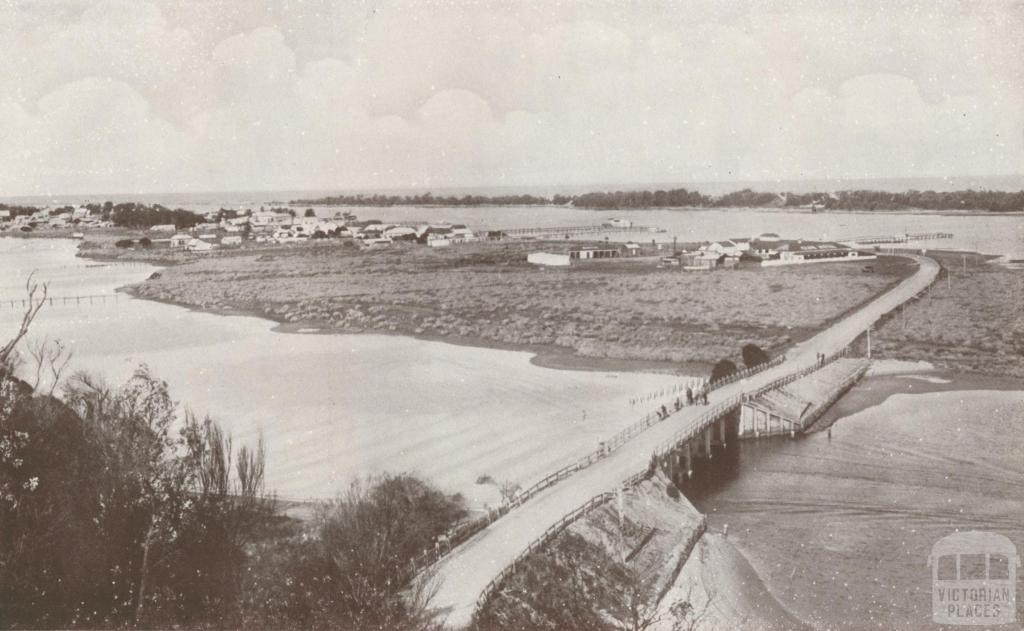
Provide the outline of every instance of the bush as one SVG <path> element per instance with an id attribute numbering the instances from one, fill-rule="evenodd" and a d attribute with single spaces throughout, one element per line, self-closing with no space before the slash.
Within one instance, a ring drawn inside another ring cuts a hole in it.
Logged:
<path id="1" fill-rule="evenodd" d="M 139 245 L 145 248 L 148 248 L 152 246 L 152 240 L 147 237 L 142 237 L 139 241 Z"/>
<path id="2" fill-rule="evenodd" d="M 744 364 L 748 369 L 758 365 L 766 363 L 770 360 L 768 354 L 755 344 L 748 344 L 742 347 L 741 351 Z"/>
<path id="3" fill-rule="evenodd" d="M 115 246 L 118 248 L 130 248 L 134 244 L 133 240 L 129 239 L 122 239 L 115 242 Z"/>
<path id="4" fill-rule="evenodd" d="M 737 366 L 730 359 L 722 359 L 713 367 L 710 378 L 712 382 L 717 381 L 737 372 Z"/>

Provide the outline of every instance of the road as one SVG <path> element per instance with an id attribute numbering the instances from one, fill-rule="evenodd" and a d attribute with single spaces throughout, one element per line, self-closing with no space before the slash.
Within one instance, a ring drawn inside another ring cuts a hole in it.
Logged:
<path id="1" fill-rule="evenodd" d="M 470 623 L 477 599 L 491 580 L 538 536 L 565 514 L 600 493 L 613 490 L 626 478 L 646 468 L 653 450 L 680 430 L 697 423 L 698 418 L 707 408 L 703 406 L 687 407 L 635 437 L 609 456 L 544 491 L 487 527 L 434 566 L 439 583 L 431 605 L 446 615 L 446 627 L 459 630 Z M 834 354 L 850 344 L 881 317 L 915 296 L 933 281 L 940 269 L 938 263 L 928 257 L 910 256 L 919 264 L 916 272 L 896 286 L 832 326 L 791 349 L 783 363 L 743 380 L 726 385 L 712 393 L 709 404 L 752 391 L 774 380 L 813 365 L 817 360 L 817 353 Z"/>

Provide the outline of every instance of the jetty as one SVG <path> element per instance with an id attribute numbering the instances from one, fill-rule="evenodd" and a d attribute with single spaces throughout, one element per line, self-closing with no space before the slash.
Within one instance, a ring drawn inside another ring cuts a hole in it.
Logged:
<path id="1" fill-rule="evenodd" d="M 927 241 L 953 239 L 953 233 L 943 232 L 935 232 L 933 233 L 923 233 L 895 235 L 884 235 L 862 236 L 838 240 L 839 243 L 853 247 L 857 246 L 907 243 L 917 241 Z"/>
<path id="2" fill-rule="evenodd" d="M 653 226 L 633 225 L 626 226 L 604 225 L 589 225 L 583 226 L 535 227 L 504 229 L 495 229 L 484 232 L 498 233 L 511 238 L 536 238 L 553 237 L 562 238 L 566 237 L 570 238 L 589 235 L 632 233 L 664 233 L 665 229 Z"/>

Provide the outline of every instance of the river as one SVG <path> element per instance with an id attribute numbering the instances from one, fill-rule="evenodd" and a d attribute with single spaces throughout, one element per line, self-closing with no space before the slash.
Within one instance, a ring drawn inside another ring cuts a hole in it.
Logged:
<path id="1" fill-rule="evenodd" d="M 114 303 L 115 288 L 145 279 L 155 268 L 137 265 L 97 264 L 75 257 L 75 241 L 0 239 L 0 299 L 23 298 L 25 277 L 34 270 L 38 279 L 48 281 L 56 303 L 43 309 L 29 337 L 61 338 L 74 352 L 73 368 L 97 372 L 117 384 L 143 362 L 170 385 L 172 396 L 199 414 L 209 413 L 232 433 L 236 441 L 252 444 L 262 432 L 268 451 L 268 485 L 284 498 L 332 497 L 357 476 L 385 472 L 414 472 L 468 498 L 473 506 L 498 501 L 496 486 L 476 483 L 479 476 L 528 484 L 598 446 L 599 440 L 641 417 L 648 410 L 630 403 L 631 398 L 678 381 L 666 375 L 556 370 L 532 365 L 530 353 L 467 347 L 395 336 L 286 334 L 273 331 L 275 324 L 258 318 L 213 315 L 119 295 Z M 20 310 L 0 306 L 0 340 L 15 329 Z M 106 302 L 62 305 L 61 295 L 110 295 Z"/>
<path id="2" fill-rule="evenodd" d="M 877 628 L 894 629 L 931 627 L 931 571 L 927 563 L 932 544 L 956 530 L 983 530 L 1005 534 L 1024 552 L 1024 390 L 987 390 L 981 378 L 903 376 L 868 378 L 847 395 L 832 413 L 836 420 L 831 433 L 821 432 L 797 439 L 777 438 L 741 442 L 686 490 L 698 509 L 709 515 L 709 528 L 721 532 L 727 525 L 728 539 L 744 553 L 777 599 L 800 618 L 819 628 Z M 1024 576 L 1018 575 L 1018 593 L 1024 593 Z"/>

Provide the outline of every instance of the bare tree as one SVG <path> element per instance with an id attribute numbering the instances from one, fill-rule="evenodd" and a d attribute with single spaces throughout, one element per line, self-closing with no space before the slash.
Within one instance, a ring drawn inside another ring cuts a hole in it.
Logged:
<path id="1" fill-rule="evenodd" d="M 669 614 L 671 618 L 671 631 L 696 631 L 701 621 L 708 614 L 715 596 L 714 592 L 705 585 L 705 603 L 699 610 L 693 604 L 693 595 L 694 585 L 691 583 L 685 597 L 672 604 L 669 608 Z"/>
<path id="2" fill-rule="evenodd" d="M 521 487 L 519 483 L 509 480 L 505 480 L 499 484 L 499 489 L 502 499 L 507 503 L 511 502 L 515 497 Z"/>
<path id="3" fill-rule="evenodd" d="M 35 377 L 32 389 L 38 393 L 45 372 L 50 380 L 48 393 L 51 397 L 60 383 L 64 372 L 73 357 L 73 351 L 64 345 L 61 339 L 50 340 L 46 335 L 40 340 L 28 343 L 28 353 L 33 358 Z"/>
<path id="4" fill-rule="evenodd" d="M 32 323 L 44 305 L 48 292 L 48 284 L 35 282 L 33 273 L 27 278 L 25 287 L 27 295 L 26 306 L 18 331 L 0 350 L 0 367 L 10 368 L 12 359 L 16 346 L 27 334 Z"/>

